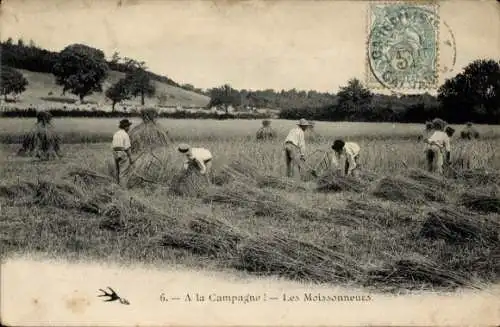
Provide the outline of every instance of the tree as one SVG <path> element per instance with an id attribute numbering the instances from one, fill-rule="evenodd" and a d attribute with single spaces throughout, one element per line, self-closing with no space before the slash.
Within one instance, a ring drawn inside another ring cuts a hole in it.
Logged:
<path id="1" fill-rule="evenodd" d="M 7 95 L 12 94 L 12 93 L 16 95 L 21 93 L 25 91 L 28 84 L 27 79 L 18 71 L 13 68 L 6 66 L 2 66 L 0 74 L 0 87 L 1 93 L 7 101 Z"/>
<path id="2" fill-rule="evenodd" d="M 445 82 L 438 90 L 438 100 L 440 101 L 443 117 L 449 121 L 458 122 L 462 123 L 470 120 L 474 120 L 483 122 L 498 123 L 500 118 L 500 61 L 490 60 L 475 60 L 464 68 L 463 72 L 457 74 L 454 78 L 448 79 Z"/>
<path id="3" fill-rule="evenodd" d="M 63 93 L 69 91 L 78 96 L 83 103 L 84 97 L 96 92 L 102 92 L 102 83 L 107 76 L 108 66 L 104 54 L 101 50 L 97 49 L 81 44 L 72 44 L 63 49 L 60 53 L 58 59 L 53 68 L 53 73 L 56 78 L 56 84 L 63 86 Z"/>
<path id="4" fill-rule="evenodd" d="M 127 83 L 127 86 L 132 96 L 141 96 L 141 105 L 145 105 L 145 98 L 146 96 L 150 97 L 156 94 L 156 90 L 155 86 L 152 82 L 149 74 L 146 70 L 145 62 L 141 61 L 141 62 L 125 57 L 124 60 L 128 71 L 125 78 Z"/>
<path id="5" fill-rule="evenodd" d="M 225 85 L 215 88 L 209 90 L 210 98 L 211 98 L 208 107 L 217 106 L 222 105 L 227 113 L 230 105 L 237 106 L 241 104 L 241 99 L 239 91 L 232 88 L 229 84 L 225 84 Z"/>
<path id="6" fill-rule="evenodd" d="M 193 85 L 191 84 L 183 84 L 181 87 L 186 90 L 190 91 L 194 91 L 195 89 Z"/>
<path id="7" fill-rule="evenodd" d="M 362 84 L 358 79 L 355 78 L 348 81 L 348 85 L 341 88 L 337 94 L 338 98 L 338 107 L 343 114 L 345 118 L 350 119 L 358 118 L 364 116 L 363 113 L 369 109 L 371 101 L 373 94 L 366 88 Z"/>
<path id="8" fill-rule="evenodd" d="M 107 98 L 109 98 L 112 102 L 112 111 L 116 110 L 115 109 L 115 105 L 120 102 L 124 100 L 126 100 L 130 98 L 130 93 L 128 89 L 127 81 L 123 78 L 122 78 L 109 88 L 106 90 L 105 94 Z"/>
<path id="9" fill-rule="evenodd" d="M 115 51 L 112 56 L 110 62 L 110 63 L 117 64 L 118 64 L 121 59 L 121 58 L 118 51 Z"/>

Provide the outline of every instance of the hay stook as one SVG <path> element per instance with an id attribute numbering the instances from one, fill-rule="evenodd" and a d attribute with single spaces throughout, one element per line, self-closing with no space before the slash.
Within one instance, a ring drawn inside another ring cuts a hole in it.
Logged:
<path id="1" fill-rule="evenodd" d="M 262 127 L 257 131 L 256 135 L 256 139 L 260 141 L 271 140 L 278 138 L 277 137 L 277 133 L 271 126 L 271 121 L 266 119 L 267 120 L 263 120 L 262 125 Z"/>
<path id="2" fill-rule="evenodd" d="M 43 111 L 37 111 L 37 121 L 34 128 L 31 130 L 24 136 L 21 149 L 20 148 L 17 155 L 24 156 L 32 156 L 44 161 L 58 158 L 62 156 L 60 147 L 61 141 L 60 137 L 52 125 L 52 116 L 49 112 Z"/>
<path id="3" fill-rule="evenodd" d="M 164 147 L 170 145 L 170 138 L 167 131 L 157 122 L 158 112 L 153 108 L 146 109 L 142 109 L 140 113 L 141 113 L 142 122 L 136 126 L 133 127 L 128 133 L 131 140 L 131 153 L 138 153 L 145 150 L 152 150 L 158 147 Z"/>

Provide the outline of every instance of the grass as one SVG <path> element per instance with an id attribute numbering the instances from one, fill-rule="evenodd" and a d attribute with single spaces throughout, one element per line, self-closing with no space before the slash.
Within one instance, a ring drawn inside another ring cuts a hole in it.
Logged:
<path id="1" fill-rule="evenodd" d="M 65 105 L 68 109 L 79 98 L 71 94 L 61 95 L 62 88 L 56 85 L 54 76 L 50 74 L 18 69 L 28 81 L 28 86 L 25 92 L 21 96 L 19 101 L 10 104 L 11 106 L 20 108 L 24 106 L 30 107 L 35 106 L 38 108 L 63 108 Z M 157 81 L 153 81 L 157 91 L 156 95 L 165 94 L 167 95 L 164 105 L 171 106 L 183 105 L 186 106 L 203 106 L 207 105 L 210 99 L 208 97 Z M 106 101 L 104 93 L 94 93 L 83 100 L 92 107 L 101 107 Z M 114 71 L 110 71 L 103 84 L 103 89 L 105 90 L 117 82 L 120 78 L 124 77 L 124 73 Z M 146 105 L 158 104 L 157 97 L 145 99 Z M 140 98 L 125 101 L 124 104 L 131 105 L 136 105 L 140 104 Z M 108 99 L 107 105 L 112 108 Z"/>
<path id="2" fill-rule="evenodd" d="M 423 126 L 413 125 L 334 123 L 317 123 L 315 128 L 320 137 L 309 143 L 309 152 L 319 149 L 327 150 L 335 137 L 342 136 L 359 142 L 363 150 L 360 162 L 363 170 L 372 172 L 380 177 L 369 181 L 366 191 L 315 192 L 315 182 L 301 183 L 301 188 L 273 187 L 276 183 L 261 183 L 257 194 L 263 199 L 270 199 L 269 210 L 263 210 L 249 199 L 239 203 L 211 201 L 198 197 L 179 197 L 168 192 L 168 184 L 161 187 L 144 187 L 127 190 L 113 184 L 108 186 L 123 193 L 112 197 L 113 203 L 101 215 L 81 210 L 81 205 L 65 206 L 57 204 L 64 199 L 52 184 L 60 180 L 77 183 L 69 174 L 75 166 L 106 173 L 106 163 L 111 157 L 108 143 L 117 124 L 117 120 L 95 119 L 54 119 L 54 125 L 63 134 L 63 160 L 43 163 L 13 156 L 20 144 L 3 144 L 0 153 L 0 187 L 0 243 L 3 252 L 41 252 L 56 256 L 132 261 L 161 264 L 181 264 L 192 267 L 234 271 L 239 269 L 303 280 L 370 287 L 378 290 L 411 289 L 447 289 L 499 281 L 498 253 L 499 241 L 489 234 L 487 246 L 466 240 L 451 243 L 444 239 L 420 236 L 423 227 L 435 211 L 444 208 L 498 222 L 499 216 L 494 212 L 479 212 L 461 206 L 461 197 L 470 187 L 465 179 L 449 180 L 453 187 L 449 188 L 432 179 L 421 179 L 448 193 L 444 200 L 400 201 L 375 197 L 377 186 L 384 177 L 393 176 L 417 183 L 414 169 L 424 168 L 423 144 L 414 139 Z M 230 121 L 160 120 L 177 142 L 187 142 L 209 148 L 215 155 L 214 170 L 219 171 L 232 161 L 250 158 L 263 176 L 284 176 L 285 167 L 281 144 L 287 129 L 293 126 L 293 121 L 274 121 L 273 126 L 278 133 L 277 141 L 255 142 L 255 133 L 260 126 L 260 121 Z M 493 126 L 480 126 L 483 135 L 489 133 L 489 138 L 478 141 L 480 146 L 474 155 L 480 157 L 484 168 L 499 171 L 500 159 L 493 149 L 498 148 L 500 128 Z M 35 120 L 21 119 L 4 119 L 0 122 L 1 140 L 12 140 L 29 130 Z M 52 197 L 32 202 L 19 196 L 30 186 L 22 181 L 28 181 L 45 189 L 50 186 Z M 174 175 L 184 160 L 172 146 L 164 156 L 166 167 L 161 173 Z M 96 189 L 80 187 L 86 199 L 102 192 L 109 197 L 111 191 L 100 186 Z M 320 219 L 311 219 L 299 212 L 317 212 Z M 468 145 L 455 139 L 452 147 L 460 149 Z M 485 181 L 486 187 L 499 187 L 493 178 Z M 148 214 L 140 210 L 151 207 L 162 214 Z M 227 195 L 225 186 L 218 186 L 218 194 Z M 244 187 L 233 190 L 244 197 Z M 6 189 L 5 185 L 22 185 L 15 189 Z M 256 186 L 246 184 L 250 191 Z"/>

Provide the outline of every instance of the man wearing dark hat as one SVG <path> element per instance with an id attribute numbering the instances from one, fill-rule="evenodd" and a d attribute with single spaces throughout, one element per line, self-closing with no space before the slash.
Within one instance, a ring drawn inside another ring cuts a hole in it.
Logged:
<path id="1" fill-rule="evenodd" d="M 354 142 L 346 142 L 342 140 L 338 139 L 334 141 L 332 146 L 332 150 L 334 150 L 334 156 L 332 157 L 332 161 L 333 165 L 338 167 L 342 156 L 345 156 L 345 160 L 344 171 L 345 175 L 354 175 L 354 171 L 358 166 L 358 162 L 359 158 L 360 148 L 358 144 Z"/>
<path id="2" fill-rule="evenodd" d="M 131 150 L 130 152 L 131 144 L 130 139 L 128 133 L 129 129 L 132 124 L 128 119 L 122 119 L 119 124 L 119 131 L 115 132 L 113 136 L 112 147 L 116 170 L 117 183 L 120 184 L 120 165 L 127 157 L 131 166 L 133 162 L 131 155 Z"/>

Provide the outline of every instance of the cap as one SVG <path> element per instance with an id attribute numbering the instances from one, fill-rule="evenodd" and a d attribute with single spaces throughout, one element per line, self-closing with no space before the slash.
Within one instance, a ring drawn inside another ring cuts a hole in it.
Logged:
<path id="1" fill-rule="evenodd" d="M 345 143 L 344 141 L 340 140 L 335 140 L 332 146 L 332 149 L 336 151 L 339 151 L 344 147 Z"/>
<path id="2" fill-rule="evenodd" d="M 191 147 L 187 144 L 183 143 L 184 144 L 180 144 L 178 147 L 178 149 L 180 152 L 184 152 L 183 153 L 188 151 L 190 148 Z"/>

